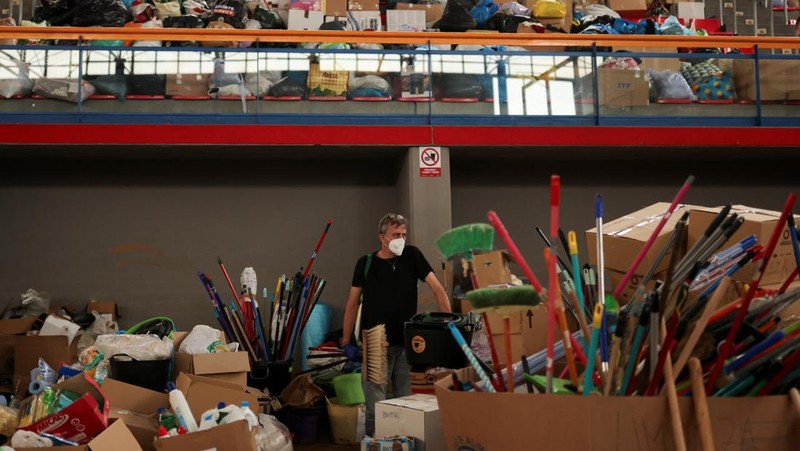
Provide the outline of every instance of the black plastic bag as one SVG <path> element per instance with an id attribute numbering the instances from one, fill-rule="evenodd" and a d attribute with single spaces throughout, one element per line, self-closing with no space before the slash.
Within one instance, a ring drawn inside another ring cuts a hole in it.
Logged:
<path id="1" fill-rule="evenodd" d="M 67 26 L 71 25 L 72 15 L 72 11 L 75 1 L 61 0 L 49 1 L 43 0 L 41 5 L 35 8 L 34 13 L 30 20 L 36 23 L 47 22 L 52 26 Z"/>
<path id="2" fill-rule="evenodd" d="M 287 77 L 282 79 L 273 85 L 268 92 L 268 96 L 275 97 L 294 97 L 298 96 L 305 99 L 306 93 L 306 89 L 305 85 L 298 83 L 298 82 Z"/>
<path id="3" fill-rule="evenodd" d="M 255 10 L 254 17 L 261 25 L 262 29 L 286 29 L 286 25 L 276 11 L 259 5 Z"/>
<path id="4" fill-rule="evenodd" d="M 463 3 L 458 0 L 448 0 L 442 17 L 434 24 L 434 28 L 436 28 L 443 32 L 463 32 L 467 30 L 477 28 L 477 23 Z"/>
<path id="5" fill-rule="evenodd" d="M 111 27 L 121 27 L 127 22 L 132 20 L 129 12 L 121 0 L 76 0 L 75 7 L 72 11 L 73 14 L 72 25 L 78 27 L 90 27 L 94 26 Z"/>
<path id="6" fill-rule="evenodd" d="M 485 23 L 485 29 L 497 31 L 501 33 L 516 33 L 519 25 L 524 22 L 528 22 L 532 20 L 531 17 L 507 14 L 503 11 L 499 11 L 491 16 Z"/>
<path id="7" fill-rule="evenodd" d="M 216 21 L 221 20 L 238 29 L 244 29 L 245 27 L 244 21 L 246 17 L 246 9 L 243 0 L 219 0 L 214 5 L 212 9 L 212 16 L 210 21 Z"/>
<path id="8" fill-rule="evenodd" d="M 118 58 L 115 63 L 115 74 L 111 75 L 104 75 L 93 77 L 83 77 L 95 87 L 97 94 L 106 95 L 114 95 L 119 101 L 124 101 L 127 94 L 127 88 L 124 71 L 124 60 Z"/>
<path id="9" fill-rule="evenodd" d="M 206 24 L 199 16 L 195 15 L 184 15 L 179 17 L 167 17 L 163 19 L 163 28 L 205 28 Z"/>
<path id="10" fill-rule="evenodd" d="M 136 75 L 128 75 L 126 78 L 128 95 L 155 96 L 165 95 L 166 87 L 166 76 L 157 74 L 138 74 Z"/>
<path id="11" fill-rule="evenodd" d="M 438 84 L 440 91 L 441 97 L 448 98 L 481 98 L 483 89 L 482 85 L 475 75 L 467 74 L 443 74 L 439 77 Z"/>

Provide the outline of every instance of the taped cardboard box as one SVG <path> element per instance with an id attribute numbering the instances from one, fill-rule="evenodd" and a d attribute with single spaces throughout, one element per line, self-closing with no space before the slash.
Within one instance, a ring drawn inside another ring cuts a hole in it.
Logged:
<path id="1" fill-rule="evenodd" d="M 169 451 L 208 450 L 223 451 L 258 451 L 255 440 L 255 431 L 250 431 L 246 420 L 240 420 L 232 423 L 193 433 L 166 438 L 157 439 L 155 445 L 156 450 Z"/>
<path id="2" fill-rule="evenodd" d="M 174 378 L 181 372 L 202 376 L 241 385 L 247 385 L 247 374 L 250 370 L 249 356 L 244 351 L 234 352 L 225 352 L 201 354 L 188 354 L 177 351 L 188 333 L 184 332 L 175 332 L 173 338 L 175 352 L 174 357 Z M 221 335 L 223 342 L 225 336 Z"/>
<path id="3" fill-rule="evenodd" d="M 380 9 L 379 0 L 348 0 L 348 11 L 379 11 Z"/>
<path id="4" fill-rule="evenodd" d="M 647 10 L 648 6 L 646 0 L 608 0 L 607 3 L 608 7 L 615 11 L 640 11 Z"/>
<path id="5" fill-rule="evenodd" d="M 415 437 L 415 451 L 438 451 L 444 449 L 444 445 L 439 414 L 437 398 L 433 395 L 423 394 L 415 394 L 409 396 L 382 401 L 375 404 L 375 437 L 403 436 Z"/>
<path id="6" fill-rule="evenodd" d="M 800 77 L 800 66 L 794 60 L 759 60 L 760 93 L 762 101 L 773 101 L 800 100 L 800 85 L 797 81 Z M 756 101 L 756 89 L 754 61 L 747 59 L 736 59 L 733 64 L 733 80 L 739 100 Z"/>
<path id="7" fill-rule="evenodd" d="M 117 321 L 120 316 L 117 304 L 112 301 L 97 301 L 93 300 L 88 303 L 86 308 L 86 312 L 90 313 L 94 311 L 102 315 L 108 315 L 112 321 Z"/>
<path id="8" fill-rule="evenodd" d="M 117 419 L 123 421 L 134 436 L 141 447 L 145 451 L 154 449 L 154 440 L 158 433 L 158 425 L 155 413 L 161 407 L 169 408 L 169 399 L 167 394 L 150 390 L 108 378 L 106 378 L 101 388 L 110 405 L 109 419 Z"/>
<path id="9" fill-rule="evenodd" d="M 209 74 L 166 74 L 166 87 L 165 94 L 171 96 L 207 96 L 209 87 Z"/>
<path id="10" fill-rule="evenodd" d="M 71 364 L 77 360 L 77 345 L 79 340 L 75 339 L 70 343 L 66 336 L 38 336 L 34 335 L 24 336 L 16 335 L 14 339 L 14 390 L 17 396 L 21 398 L 25 397 L 30 380 L 30 373 L 33 368 L 37 367 L 39 358 L 44 359 L 50 367 L 57 371 L 62 363 Z"/>
<path id="11" fill-rule="evenodd" d="M 472 265 L 476 278 L 480 287 L 487 287 L 490 285 L 512 283 L 512 275 L 510 267 L 512 260 L 511 256 L 505 251 L 500 250 L 493 251 L 474 255 Z"/>
<path id="12" fill-rule="evenodd" d="M 660 202 L 605 223 L 603 227 L 604 261 L 606 269 L 625 273 L 668 209 L 671 203 Z M 687 206 L 679 205 L 668 220 L 639 266 L 639 271 L 643 273 L 649 269 L 682 215 L 687 211 Z M 596 227 L 585 232 L 590 263 L 596 266 L 597 262 L 597 246 Z M 657 272 L 666 269 L 671 253 L 668 253 L 656 268 Z"/>
<path id="13" fill-rule="evenodd" d="M 643 277 L 643 274 L 634 274 L 629 280 L 622 292 L 620 296 L 617 300 L 621 306 L 628 304 L 635 293 L 638 286 Z M 610 291 L 616 288 L 624 276 L 625 272 L 613 270 L 607 270 L 606 274 L 611 285 L 606 291 Z M 650 281 L 645 286 L 646 291 L 652 291 L 655 287 L 656 281 L 662 280 L 666 274 L 666 271 L 661 271 L 654 274 Z"/>
<path id="14" fill-rule="evenodd" d="M 241 401 L 248 401 L 254 412 L 258 413 L 258 397 L 248 392 L 245 385 L 234 384 L 210 378 L 182 373 L 176 378 L 176 386 L 184 395 L 199 425 L 201 413 L 218 406 L 219 401 L 228 404 L 241 405 Z"/>
<path id="15" fill-rule="evenodd" d="M 288 13 L 287 29 L 292 30 L 318 30 L 324 21 L 324 13 L 321 11 L 309 11 L 290 9 Z"/>
<path id="16" fill-rule="evenodd" d="M 676 57 L 642 57 L 642 63 L 638 66 L 643 69 L 651 69 L 657 71 L 663 71 L 668 70 L 680 72 L 680 60 Z M 678 53 L 678 49 L 669 47 L 658 47 L 616 46 L 612 49 L 615 51 L 623 51 L 635 53 Z"/>
<path id="17" fill-rule="evenodd" d="M 646 71 L 642 70 L 600 68 L 597 70 L 598 80 L 599 104 L 605 106 L 645 106 L 649 105 L 649 83 L 646 75 Z"/>
<path id="18" fill-rule="evenodd" d="M 591 397 L 519 393 L 509 394 L 454 392 L 449 389 L 451 381 L 443 378 L 435 384 L 444 440 L 441 450 L 456 451 L 466 449 L 497 451 L 529 449 L 533 447 L 544 449 L 604 451 L 628 450 L 669 451 L 677 448 L 673 445 L 667 397 Z M 735 398 L 708 397 L 708 403 L 716 449 L 763 451 L 794 451 L 800 438 L 800 416 L 786 395 L 761 397 Z M 678 399 L 688 451 L 700 451 L 700 441 L 692 398 L 682 397 Z M 459 371 L 461 380 L 476 381 L 474 370 L 467 368 Z"/>
<path id="19" fill-rule="evenodd" d="M 324 6 L 325 8 L 325 16 L 344 17 L 347 15 L 347 8 L 348 4 L 347 0 L 325 0 Z"/>
<path id="20" fill-rule="evenodd" d="M 59 450 L 80 451 L 140 451 L 142 450 L 125 424 L 120 421 L 113 421 L 111 425 L 86 445 L 71 447 L 58 447 Z M 40 451 L 43 449 L 52 449 L 50 448 L 24 448 L 16 447 L 15 451 Z"/>
<path id="21" fill-rule="evenodd" d="M 774 211 L 759 209 L 741 205 L 736 205 L 731 208 L 731 214 L 736 213 L 745 220 L 743 224 L 721 249 L 725 249 L 750 235 L 755 235 L 759 244 L 766 246 L 777 223 L 781 213 Z M 796 267 L 792 246 L 787 224 L 782 224 L 782 232 L 769 264 L 761 280 L 762 285 L 782 284 Z M 688 231 L 688 246 L 691 247 L 701 236 L 722 207 L 711 208 L 693 207 L 690 211 L 690 217 Z M 751 282 L 755 269 L 761 262 L 751 262 L 735 274 L 732 278 L 744 282 Z M 795 215 L 796 222 L 800 222 L 800 216 Z"/>
<path id="22" fill-rule="evenodd" d="M 24 318 L 0 320 L 0 379 L 12 378 L 14 373 L 15 347 L 15 335 L 23 335 L 30 331 L 37 319 L 36 317 L 24 317 Z"/>

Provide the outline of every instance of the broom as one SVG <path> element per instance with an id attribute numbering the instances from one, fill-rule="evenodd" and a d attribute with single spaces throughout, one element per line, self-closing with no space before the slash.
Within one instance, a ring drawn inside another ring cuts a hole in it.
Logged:
<path id="1" fill-rule="evenodd" d="M 363 332 L 362 343 L 363 347 L 362 360 L 362 368 L 367 369 L 363 373 L 363 379 L 375 383 L 383 385 L 387 384 L 388 374 L 387 347 L 387 341 L 385 327 L 382 323 Z"/>
<path id="2" fill-rule="evenodd" d="M 466 294 L 475 311 L 484 312 L 491 311 L 504 319 L 504 332 L 507 372 L 508 376 L 507 387 L 507 392 L 513 392 L 514 388 L 513 377 L 510 332 L 510 319 L 512 315 L 536 306 L 541 302 L 541 298 L 534 288 L 530 286 L 521 286 L 505 288 L 485 288 L 471 291 Z M 497 377 L 501 377 L 499 371 Z"/>

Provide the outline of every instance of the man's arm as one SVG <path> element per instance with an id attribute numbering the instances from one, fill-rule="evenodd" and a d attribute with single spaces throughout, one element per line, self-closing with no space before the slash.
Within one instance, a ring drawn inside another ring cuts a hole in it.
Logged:
<path id="1" fill-rule="evenodd" d="M 358 301 L 362 291 L 362 287 L 358 287 L 352 286 L 348 298 L 345 309 L 343 328 L 342 345 L 348 344 L 350 341 L 355 328 L 355 324 L 358 308 Z"/>
<path id="2" fill-rule="evenodd" d="M 432 271 L 427 274 L 425 281 L 429 286 L 435 297 L 440 311 L 448 313 L 452 311 L 448 297 L 444 288 L 439 281 Z"/>

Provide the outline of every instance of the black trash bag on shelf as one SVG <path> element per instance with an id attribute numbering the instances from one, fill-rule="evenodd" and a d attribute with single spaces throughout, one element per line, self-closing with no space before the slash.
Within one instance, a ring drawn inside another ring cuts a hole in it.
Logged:
<path id="1" fill-rule="evenodd" d="M 443 73 L 439 78 L 437 84 L 439 88 L 441 97 L 446 98 L 481 98 L 482 94 L 483 88 L 479 80 L 475 75 L 467 74 L 453 74 Z"/>
<path id="2" fill-rule="evenodd" d="M 32 22 L 39 23 L 46 21 L 52 26 L 70 26 L 73 14 L 72 11 L 75 6 L 75 1 L 63 0 L 42 0 L 41 5 L 36 7 L 33 15 L 30 19 Z"/>
<path id="3" fill-rule="evenodd" d="M 287 77 L 282 79 L 273 85 L 268 92 L 268 96 L 275 97 L 293 97 L 298 96 L 302 98 L 306 98 L 306 86 L 290 78 Z"/>
<path id="4" fill-rule="evenodd" d="M 477 23 L 469 12 L 472 6 L 468 10 L 460 0 L 448 0 L 442 17 L 434 24 L 434 28 L 438 29 L 443 32 L 463 32 L 467 30 L 477 28 Z"/>
<path id="5" fill-rule="evenodd" d="M 483 27 L 487 30 L 497 31 L 501 33 L 516 33 L 520 23 L 533 21 L 530 17 L 510 14 L 508 14 L 503 9 L 489 17 Z"/>
<path id="6" fill-rule="evenodd" d="M 73 13 L 72 25 L 78 27 L 91 27 L 95 26 L 108 27 L 121 27 L 126 23 L 132 20 L 130 13 L 121 0 L 76 0 L 75 7 L 72 11 Z"/>
<path id="7" fill-rule="evenodd" d="M 165 95 L 166 87 L 166 76 L 162 74 L 139 74 L 135 75 L 131 74 L 126 76 L 127 91 L 128 95 L 149 96 L 161 96 Z"/>
<path id="8" fill-rule="evenodd" d="M 127 94 L 127 88 L 124 71 L 124 59 L 117 59 L 115 63 L 115 72 L 113 75 L 89 76 L 83 78 L 88 81 L 95 87 L 96 94 L 107 95 L 114 95 L 119 101 L 124 101 Z"/>
<path id="9" fill-rule="evenodd" d="M 196 15 L 185 15 L 178 17 L 165 17 L 163 20 L 163 28 L 186 28 L 191 29 L 206 28 L 206 23 L 202 18 Z M 196 47 L 200 45 L 194 41 L 168 41 L 163 45 L 170 47 Z"/>
<path id="10" fill-rule="evenodd" d="M 212 15 L 210 21 L 216 21 L 221 20 L 238 29 L 244 29 L 247 9 L 246 8 L 243 0 L 218 0 L 212 8 Z"/>
<path id="11" fill-rule="evenodd" d="M 286 25 L 276 11 L 270 8 L 266 8 L 261 5 L 257 6 L 253 17 L 261 24 L 262 29 L 287 29 Z"/>

